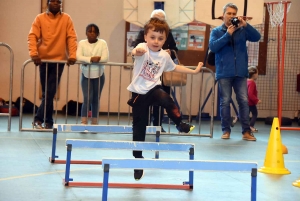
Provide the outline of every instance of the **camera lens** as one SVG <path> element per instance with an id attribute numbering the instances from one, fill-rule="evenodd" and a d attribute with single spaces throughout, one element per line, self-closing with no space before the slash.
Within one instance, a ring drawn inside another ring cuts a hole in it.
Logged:
<path id="1" fill-rule="evenodd" d="M 240 23 L 239 19 L 235 17 L 236 18 L 232 18 L 231 21 L 232 25 L 236 27 L 238 27 L 239 22 Z"/>

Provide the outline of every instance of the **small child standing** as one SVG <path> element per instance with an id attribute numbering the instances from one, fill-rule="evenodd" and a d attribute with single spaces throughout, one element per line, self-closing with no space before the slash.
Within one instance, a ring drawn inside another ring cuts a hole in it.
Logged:
<path id="1" fill-rule="evenodd" d="M 248 93 L 248 97 L 249 113 L 252 113 L 252 115 L 250 123 L 250 128 L 252 132 L 258 132 L 258 130 L 254 127 L 258 114 L 258 113 L 256 105 L 262 102 L 258 98 L 258 94 L 255 81 L 257 80 L 258 76 L 258 71 L 256 67 L 251 66 L 251 67 L 248 68 L 249 78 L 247 79 Z"/>
<path id="2" fill-rule="evenodd" d="M 175 64 L 168 53 L 162 49 L 163 44 L 164 44 L 169 33 L 169 27 L 166 21 L 156 18 L 152 18 L 144 25 L 144 37 L 146 42 L 138 44 L 132 51 L 132 54 L 135 58 L 133 70 L 133 75 L 131 84 L 126 88 L 132 92 L 132 96 L 128 103 L 132 108 L 133 122 L 133 141 L 145 141 L 146 131 L 146 126 L 148 126 L 149 106 L 152 105 L 156 105 L 161 106 L 166 109 L 168 116 L 176 125 L 179 132 L 189 133 L 196 127 L 183 122 L 182 123 L 182 118 L 179 110 L 170 96 L 162 89 L 160 77 L 164 71 L 171 71 L 189 74 L 198 74 L 204 64 L 200 62 L 195 70 L 189 69 Z M 141 179 L 145 171 L 137 169 L 133 171 L 135 180 Z M 133 156 L 136 158 L 143 158 L 142 151 L 133 151 Z"/>
<path id="3" fill-rule="evenodd" d="M 100 33 L 98 26 L 94 24 L 89 24 L 86 28 L 86 33 L 87 39 L 83 40 L 79 42 L 76 55 L 78 61 L 85 63 L 81 65 L 82 74 L 81 77 L 81 86 L 84 100 L 81 109 L 81 124 L 88 124 L 88 112 L 91 106 L 92 114 L 92 124 L 95 125 L 99 123 L 97 119 L 99 112 L 99 101 L 105 80 L 104 72 L 105 66 L 98 62 L 107 62 L 109 55 L 107 44 L 105 40 L 98 38 Z"/>

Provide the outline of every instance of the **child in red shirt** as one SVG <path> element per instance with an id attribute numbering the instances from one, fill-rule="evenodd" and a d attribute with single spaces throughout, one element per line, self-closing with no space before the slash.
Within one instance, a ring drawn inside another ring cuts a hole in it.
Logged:
<path id="1" fill-rule="evenodd" d="M 249 77 L 247 80 L 248 93 L 248 97 L 249 113 L 252 113 L 252 117 L 250 123 L 250 128 L 252 132 L 258 132 L 258 131 L 254 126 L 255 123 L 258 115 L 258 113 L 256 105 L 262 102 L 259 100 L 257 96 L 258 92 L 257 92 L 255 80 L 258 78 L 258 71 L 256 67 L 252 66 L 248 68 L 249 76 Z"/>

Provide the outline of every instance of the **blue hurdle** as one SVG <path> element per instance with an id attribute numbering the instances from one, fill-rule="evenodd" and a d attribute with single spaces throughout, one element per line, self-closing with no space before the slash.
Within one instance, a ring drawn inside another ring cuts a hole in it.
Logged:
<path id="1" fill-rule="evenodd" d="M 189 160 L 194 160 L 194 144 L 182 143 L 164 143 L 150 142 L 116 141 L 112 141 L 90 140 L 85 140 L 70 139 L 66 140 L 67 150 L 66 164 L 65 177 L 64 182 L 65 186 L 70 186 L 101 187 L 103 183 L 87 182 L 73 182 L 73 180 L 70 176 L 71 154 L 72 148 L 87 148 L 114 149 L 112 150 L 121 149 L 131 150 L 150 151 L 172 151 L 185 152 L 189 152 Z M 192 185 L 193 179 L 193 171 L 190 171 L 189 174 L 190 181 L 184 183 Z"/>
<path id="2" fill-rule="evenodd" d="M 197 171 L 232 171 L 247 172 L 251 172 L 251 201 L 256 201 L 256 197 L 257 175 L 257 163 L 245 162 L 223 161 L 206 161 L 184 160 L 166 160 L 158 159 L 160 160 L 152 159 L 102 159 L 102 165 L 104 173 L 102 191 L 102 201 L 107 201 L 108 193 L 108 187 L 119 187 L 151 188 L 157 188 L 161 189 L 165 188 L 170 189 L 176 189 L 193 190 L 193 178 L 189 177 L 189 182 L 184 182 L 184 185 L 178 185 L 156 184 L 127 184 L 109 183 L 109 169 L 119 169 L 123 168 L 138 169 L 157 169 L 180 170 L 189 170 L 190 172 Z"/>
<path id="3" fill-rule="evenodd" d="M 54 124 L 53 127 L 53 131 L 52 148 L 51 155 L 48 160 L 52 163 L 64 164 L 67 162 L 64 160 L 55 160 L 60 157 L 56 156 L 56 152 L 57 132 L 82 132 L 87 133 L 91 132 L 106 133 L 113 133 L 128 134 L 132 133 L 132 126 L 109 125 L 91 125 L 71 124 Z M 161 128 L 160 126 L 147 126 L 146 131 L 147 134 L 156 134 L 156 142 L 159 142 L 159 139 Z M 103 163 L 100 161 L 90 161 L 74 160 L 70 163 L 75 164 L 91 164 L 100 165 Z M 155 158 L 159 158 L 159 154 L 157 151 L 155 154 Z"/>

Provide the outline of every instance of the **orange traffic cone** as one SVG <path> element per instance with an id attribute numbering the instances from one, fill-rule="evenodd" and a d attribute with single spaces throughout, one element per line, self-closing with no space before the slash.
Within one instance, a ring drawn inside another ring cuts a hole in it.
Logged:
<path id="1" fill-rule="evenodd" d="M 288 154 L 288 150 L 286 146 L 283 144 L 282 145 L 282 153 L 284 154 Z"/>
<path id="2" fill-rule="evenodd" d="M 300 179 L 298 180 L 297 180 L 291 184 L 293 184 L 293 186 L 295 186 L 300 188 Z"/>
<path id="3" fill-rule="evenodd" d="M 290 174 L 290 171 L 285 168 L 283 154 L 282 149 L 282 145 L 280 131 L 279 123 L 278 118 L 274 118 L 273 121 L 267 148 L 265 159 L 264 166 L 258 170 L 259 172 L 273 174 L 278 174 L 282 175 L 286 174 Z"/>

